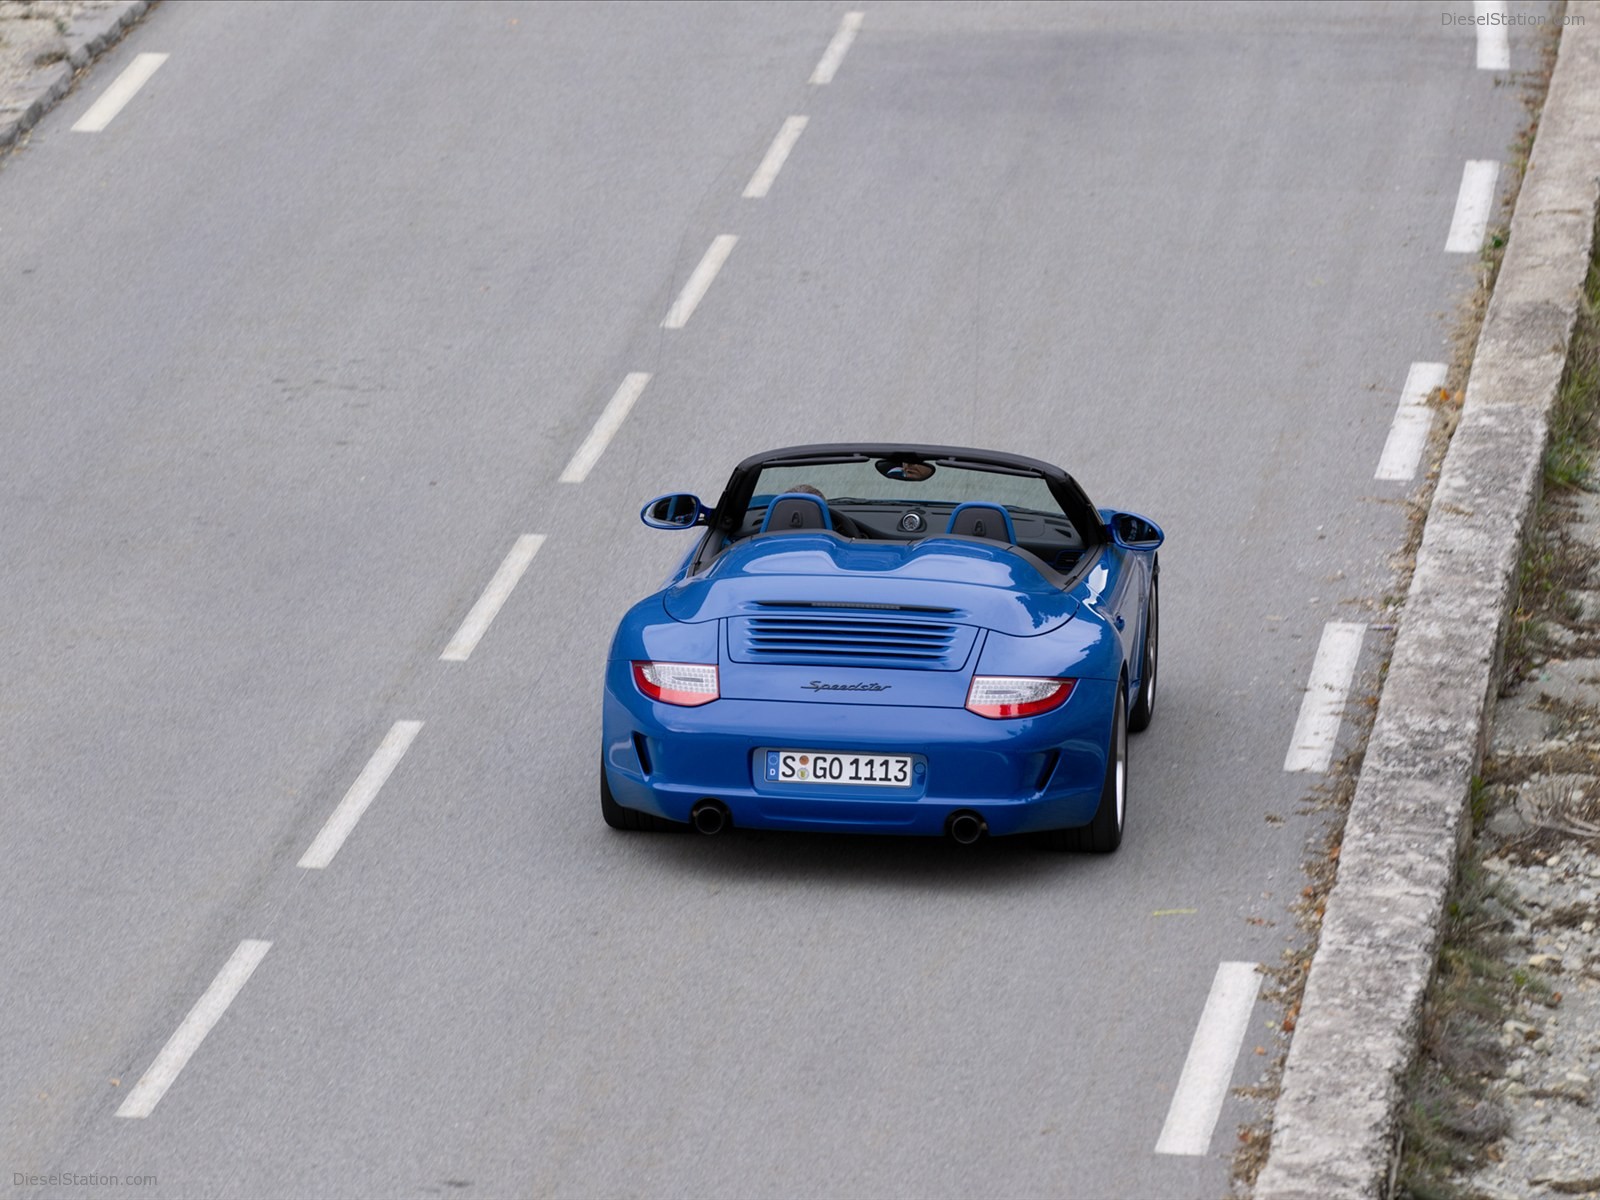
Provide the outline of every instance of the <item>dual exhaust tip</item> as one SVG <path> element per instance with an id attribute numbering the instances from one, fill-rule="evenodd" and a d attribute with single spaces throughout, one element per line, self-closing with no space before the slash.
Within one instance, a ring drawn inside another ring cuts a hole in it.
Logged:
<path id="1" fill-rule="evenodd" d="M 704 836 L 716 836 L 732 825 L 727 807 L 719 801 L 708 798 L 695 803 L 690 814 L 690 823 L 695 830 Z M 973 845 L 987 834 L 987 823 L 979 813 L 963 809 L 951 815 L 946 826 L 948 836 L 958 845 Z"/>
<path id="2" fill-rule="evenodd" d="M 987 824 L 982 815 L 970 810 L 961 810 L 951 815 L 947 820 L 946 829 L 951 840 L 960 845 L 967 846 L 977 842 L 988 833 Z"/>
<path id="3" fill-rule="evenodd" d="M 697 832 L 707 836 L 716 836 L 732 825 L 727 808 L 719 801 L 707 798 L 701 800 L 694 805 L 690 814 L 690 823 Z"/>

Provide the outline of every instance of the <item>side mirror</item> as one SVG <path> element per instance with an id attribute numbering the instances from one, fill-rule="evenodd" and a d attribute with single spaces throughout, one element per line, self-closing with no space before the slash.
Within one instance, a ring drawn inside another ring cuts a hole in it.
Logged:
<path id="1" fill-rule="evenodd" d="M 687 493 L 677 493 L 662 496 L 647 502 L 640 514 L 642 522 L 651 528 L 672 530 L 691 528 L 701 523 L 706 511 L 697 496 Z"/>
<path id="2" fill-rule="evenodd" d="M 1107 528 L 1114 542 L 1122 548 L 1137 550 L 1154 550 L 1164 542 L 1164 535 L 1159 526 L 1149 519 L 1134 513 L 1114 512 L 1107 523 Z"/>

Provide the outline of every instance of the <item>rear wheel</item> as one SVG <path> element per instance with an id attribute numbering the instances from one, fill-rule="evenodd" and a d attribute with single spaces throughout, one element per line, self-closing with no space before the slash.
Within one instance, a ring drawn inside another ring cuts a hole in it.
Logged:
<path id="1" fill-rule="evenodd" d="M 602 815 L 607 825 L 614 829 L 630 831 L 665 832 L 686 830 L 688 826 L 651 814 L 621 806 L 616 800 L 610 788 L 603 757 L 600 772 L 600 798 Z"/>
<path id="2" fill-rule="evenodd" d="M 1108 747 L 1107 768 L 1099 804 L 1091 822 L 1087 826 L 1053 831 L 1050 842 L 1058 849 L 1100 854 L 1112 853 L 1119 847 L 1124 830 L 1127 786 L 1127 701 L 1125 687 L 1119 686 L 1114 704 L 1111 735 Z"/>
<path id="3" fill-rule="evenodd" d="M 1153 719 L 1158 672 L 1159 628 L 1157 577 L 1153 575 L 1151 580 L 1148 610 L 1141 665 L 1141 682 L 1138 694 L 1129 714 L 1128 724 L 1131 731 L 1140 732 L 1147 729 Z"/>

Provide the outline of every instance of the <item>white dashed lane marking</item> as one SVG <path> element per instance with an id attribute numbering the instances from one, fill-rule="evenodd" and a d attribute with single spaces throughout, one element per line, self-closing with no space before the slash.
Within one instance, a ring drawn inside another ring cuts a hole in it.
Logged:
<path id="1" fill-rule="evenodd" d="M 844 14 L 837 31 L 816 66 L 809 80 L 810 84 L 821 85 L 831 83 L 864 20 L 864 12 L 853 11 Z"/>
<path id="2" fill-rule="evenodd" d="M 1288 772 L 1320 772 L 1328 769 L 1337 740 L 1366 629 L 1361 623 L 1331 622 L 1326 625 L 1315 658 L 1284 767 Z"/>
<path id="3" fill-rule="evenodd" d="M 784 123 L 743 192 L 743 198 L 764 198 L 768 192 L 808 122 L 808 118 L 804 116 L 791 116 Z"/>
<path id="4" fill-rule="evenodd" d="M 1506 18 L 1506 5 L 1503 0 L 1474 0 L 1474 16 L 1484 24 L 1475 24 L 1477 37 L 1476 64 L 1478 69 L 1496 71 L 1510 69 L 1509 31 L 1504 22 Z"/>
<path id="5" fill-rule="evenodd" d="M 582 483 L 593 468 L 633 407 L 651 378 L 650 372 L 635 372 L 627 375 L 560 476 L 561 483 Z"/>
<path id="6" fill-rule="evenodd" d="M 1447 374 L 1446 363 L 1419 362 L 1411 365 L 1375 476 L 1377 480 L 1406 481 L 1414 479 L 1432 424 L 1433 412 L 1428 402 L 1431 395 L 1444 384 Z"/>
<path id="7" fill-rule="evenodd" d="M 271 941 L 245 940 L 239 945 L 203 995 L 195 1004 L 117 1111 L 117 1117 L 134 1119 L 148 1117 L 248 980 L 271 946 Z"/>
<path id="8" fill-rule="evenodd" d="M 422 721 L 402 720 L 394 724 L 297 865 L 303 869 L 322 869 L 328 866 L 408 749 L 423 725 Z"/>
<path id="9" fill-rule="evenodd" d="M 545 540 L 543 535 L 527 534 L 518 538 L 486 588 L 440 656 L 442 661 L 463 662 L 467 660 Z"/>
<path id="10" fill-rule="evenodd" d="M 75 132 L 99 132 L 105 129 L 169 57 L 164 53 L 140 53 L 132 61 L 71 128 Z"/>
<path id="11" fill-rule="evenodd" d="M 1445 248 L 1447 252 L 1477 254 L 1482 246 L 1493 206 L 1499 167 L 1497 162 L 1489 160 L 1469 160 L 1464 168 L 1453 218 Z"/>
<path id="12" fill-rule="evenodd" d="M 668 329 L 680 329 L 684 328 L 729 256 L 738 240 L 736 235 L 723 234 L 715 237 L 662 322 L 662 327 Z"/>
<path id="13" fill-rule="evenodd" d="M 1155 1149 L 1158 1154 L 1198 1156 L 1208 1154 L 1211 1139 L 1224 1102 L 1259 989 L 1260 978 L 1255 962 L 1222 962 L 1218 967 Z"/>

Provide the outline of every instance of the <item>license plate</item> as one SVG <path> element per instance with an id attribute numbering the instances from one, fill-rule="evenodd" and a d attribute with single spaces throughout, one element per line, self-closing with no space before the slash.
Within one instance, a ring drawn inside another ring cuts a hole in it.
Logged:
<path id="1" fill-rule="evenodd" d="M 854 786 L 911 787 L 913 780 L 913 758 L 905 755 L 872 755 L 809 750 L 770 750 L 765 752 L 765 780 L 770 783 L 816 784 Z"/>

